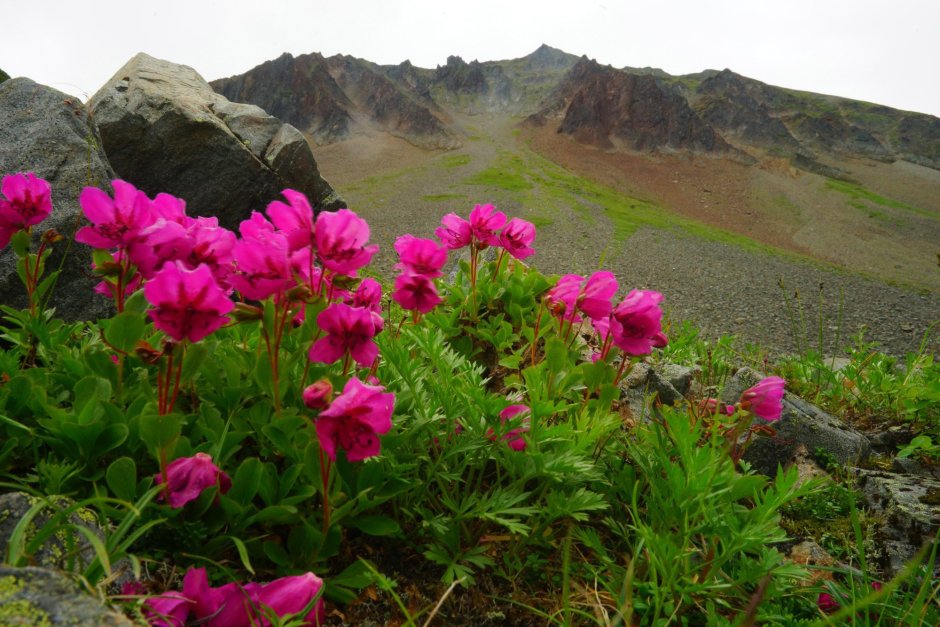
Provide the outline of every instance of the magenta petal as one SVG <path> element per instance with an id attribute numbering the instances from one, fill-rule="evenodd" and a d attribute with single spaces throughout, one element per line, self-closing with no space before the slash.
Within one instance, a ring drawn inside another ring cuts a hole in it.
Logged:
<path id="1" fill-rule="evenodd" d="M 335 339 L 330 336 L 317 340 L 311 347 L 308 353 L 308 360 L 319 363 L 334 363 L 343 357 L 345 353 L 345 348 L 343 345 L 336 343 Z"/>

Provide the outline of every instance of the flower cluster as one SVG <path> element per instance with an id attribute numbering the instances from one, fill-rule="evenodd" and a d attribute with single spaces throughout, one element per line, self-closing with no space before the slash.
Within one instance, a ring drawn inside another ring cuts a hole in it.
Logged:
<path id="1" fill-rule="evenodd" d="M 250 583 L 245 584 L 231 583 L 218 587 L 210 587 L 205 568 L 190 568 L 184 576 L 182 592 L 171 591 L 159 596 L 148 598 L 144 605 L 144 610 L 151 625 L 166 627 L 181 627 L 194 618 L 194 624 L 206 624 L 210 627 L 247 627 L 257 625 L 270 625 L 266 612 L 271 611 L 279 617 L 301 612 L 313 603 L 312 609 L 303 617 L 305 625 L 321 625 L 325 617 L 324 603 L 319 597 L 324 581 L 311 572 L 300 575 L 286 576 L 266 584 Z"/>
<path id="2" fill-rule="evenodd" d="M 533 224 L 518 218 L 507 219 L 505 214 L 496 210 L 492 204 L 478 205 L 470 212 L 468 221 L 453 213 L 445 215 L 442 219 L 442 226 L 436 229 L 435 233 L 447 249 L 452 250 L 469 246 L 476 251 L 491 246 L 500 247 L 518 260 L 525 259 L 536 252 L 530 247 L 535 238 L 536 232 Z"/>
<path id="3" fill-rule="evenodd" d="M 649 354 L 654 347 L 664 347 L 669 340 L 662 330 L 661 322 L 663 314 L 660 305 L 664 297 L 659 292 L 648 290 L 631 290 L 621 302 L 614 307 L 612 299 L 620 287 L 615 277 L 610 271 L 599 271 L 586 278 L 575 274 L 563 275 L 545 297 L 549 308 L 563 326 L 566 321 L 570 327 L 583 321 L 582 315 L 588 318 L 600 338 L 603 347 L 598 357 L 606 358 L 611 346 L 615 345 L 627 355 L 640 356 Z"/>
<path id="4" fill-rule="evenodd" d="M 392 298 L 404 309 L 426 314 L 442 302 L 436 288 L 434 280 L 442 275 L 441 271 L 447 260 L 447 249 L 431 239 L 418 238 L 408 234 L 397 238 L 394 247 L 401 260 L 395 267 L 401 271 L 396 279 Z"/>
<path id="5" fill-rule="evenodd" d="M 48 182 L 35 176 L 32 172 L 5 175 L 0 183 L 0 191 L 5 198 L 0 198 L 0 249 L 6 247 L 14 234 L 22 230 L 27 230 L 43 221 L 52 212 L 51 188 Z"/>

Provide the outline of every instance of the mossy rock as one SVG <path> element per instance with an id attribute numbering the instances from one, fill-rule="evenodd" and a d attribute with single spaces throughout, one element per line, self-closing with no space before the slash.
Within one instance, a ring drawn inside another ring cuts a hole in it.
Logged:
<path id="1" fill-rule="evenodd" d="M 91 510 L 79 509 L 68 516 L 67 523 L 59 525 L 59 529 L 54 532 L 30 558 L 31 565 L 58 568 L 66 568 L 70 565 L 79 567 L 88 565 L 95 557 L 95 551 L 86 537 L 69 529 L 68 524 L 92 528 L 101 538 L 102 534 L 96 516 Z M 0 495 L 0 556 L 6 556 L 11 535 L 25 514 L 42 499 L 20 492 L 13 492 Z M 26 531 L 27 543 L 38 534 L 43 527 L 52 520 L 58 512 L 67 508 L 72 504 L 65 499 L 51 503 L 36 515 Z"/>
<path id="2" fill-rule="evenodd" d="M 0 565 L 0 627 L 19 625 L 30 625 L 37 627 L 69 626 L 76 627 L 93 625 L 108 627 L 130 627 L 134 625 L 127 617 L 112 610 L 86 593 L 72 580 L 63 574 L 52 570 L 33 567 L 15 568 Z"/>

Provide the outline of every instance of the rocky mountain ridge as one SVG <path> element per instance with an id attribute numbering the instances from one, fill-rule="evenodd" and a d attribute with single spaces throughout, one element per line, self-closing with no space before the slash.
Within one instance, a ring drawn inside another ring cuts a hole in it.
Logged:
<path id="1" fill-rule="evenodd" d="M 558 133 L 607 150 L 639 152 L 686 152 L 753 162 L 765 155 L 790 158 L 795 166 L 838 177 L 840 170 L 825 164 L 826 158 L 865 158 L 888 162 L 903 160 L 940 170 L 940 118 L 859 101 L 775 87 L 724 69 L 674 76 L 656 68 L 615 68 L 544 45 L 523 58 L 498 61 L 466 61 L 454 55 L 435 69 L 419 68 L 408 62 L 383 66 L 345 55 L 326 57 L 316 53 L 294 57 L 287 53 L 239 75 L 211 82 L 214 89 L 232 101 L 253 103 L 303 130 L 319 144 L 336 143 L 364 133 L 385 132 L 424 148 L 447 149 L 459 146 L 468 133 L 453 123 L 451 113 L 478 114 L 491 113 L 525 117 L 530 125 L 554 124 Z"/>

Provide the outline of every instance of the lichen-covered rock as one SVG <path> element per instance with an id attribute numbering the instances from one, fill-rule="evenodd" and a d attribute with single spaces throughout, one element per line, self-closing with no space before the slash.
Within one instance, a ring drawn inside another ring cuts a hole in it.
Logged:
<path id="1" fill-rule="evenodd" d="M 914 555 L 926 544 L 934 541 L 940 528 L 940 481 L 931 479 L 881 471 L 860 470 L 858 474 L 859 482 L 869 508 L 882 516 L 878 545 L 886 574 L 891 577 L 897 574 Z M 935 567 L 935 573 L 940 575 L 940 562 Z"/>
<path id="2" fill-rule="evenodd" d="M 80 509 L 70 515 L 65 524 L 59 523 L 59 529 L 48 538 L 30 558 L 32 564 L 39 566 L 63 569 L 71 565 L 80 568 L 90 563 L 95 557 L 94 549 L 86 537 L 70 529 L 67 524 L 79 525 L 93 529 L 101 536 L 96 515 L 91 510 Z M 0 495 L 0 556 L 7 556 L 10 540 L 15 528 L 31 508 L 43 499 L 20 492 L 12 492 Z M 44 508 L 35 516 L 27 529 L 25 536 L 27 543 L 38 534 L 43 527 L 53 519 L 58 512 L 67 508 L 71 504 L 64 500 Z"/>
<path id="3" fill-rule="evenodd" d="M 862 434 L 828 413 L 790 393 L 786 393 L 783 400 L 783 411 L 780 419 L 769 425 L 777 432 L 773 437 L 760 435 L 753 438 L 744 456 L 756 471 L 773 476 L 779 466 L 786 466 L 793 457 L 798 446 L 803 444 L 810 453 L 815 454 L 821 450 L 841 464 L 855 464 L 868 456 L 870 449 L 868 439 Z M 740 368 L 726 384 L 721 396 L 722 403 L 735 404 L 744 391 L 764 378 L 761 374 L 749 368 Z"/>
<path id="4" fill-rule="evenodd" d="M 233 103 L 216 93 L 194 69 L 140 54 L 130 60 L 89 101 L 109 159 L 118 175 L 151 195 L 164 191 L 185 199 L 190 215 L 217 216 L 223 226 L 233 229 L 254 210 L 262 210 L 286 188 L 292 188 L 307 195 L 316 210 L 334 210 L 346 205 L 321 176 L 306 140 L 297 130 L 268 115 L 257 106 Z"/>
<path id="5" fill-rule="evenodd" d="M 49 303 L 56 308 L 58 316 L 67 320 L 94 319 L 108 312 L 108 299 L 94 296 L 91 290 L 97 281 L 90 276 L 91 248 L 69 242 L 80 222 L 81 214 L 78 198 L 83 187 L 90 185 L 108 188 L 115 175 L 101 147 L 101 142 L 94 121 L 79 100 L 57 90 L 38 84 L 27 78 L 16 78 L 0 83 L 0 174 L 29 171 L 49 181 L 52 189 L 53 213 L 34 229 L 33 251 L 38 248 L 38 241 L 44 231 L 54 229 L 66 238 L 54 245 L 53 254 L 47 263 L 47 272 L 59 267 L 66 252 L 68 256 Z M 26 306 L 25 288 L 16 273 L 16 258 L 11 248 L 0 251 L 0 303 L 22 308 Z"/>
<path id="6" fill-rule="evenodd" d="M 47 627 L 62 626 L 131 627 L 135 624 L 125 616 L 110 609 L 81 589 L 78 584 L 63 574 L 52 570 L 34 567 L 19 568 L 0 566 L 0 626 L 28 625 L 35 627 Z"/>

